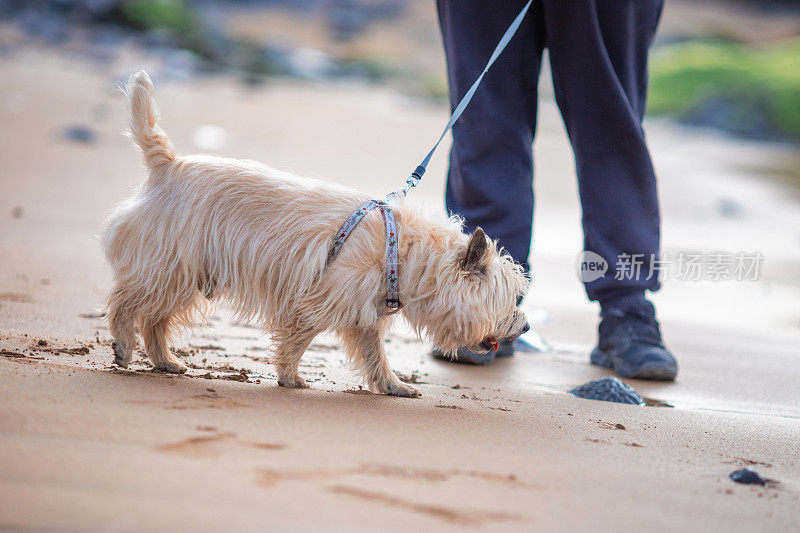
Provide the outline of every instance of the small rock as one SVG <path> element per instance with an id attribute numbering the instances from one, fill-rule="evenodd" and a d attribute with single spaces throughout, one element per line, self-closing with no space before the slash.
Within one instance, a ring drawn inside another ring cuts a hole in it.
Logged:
<path id="1" fill-rule="evenodd" d="M 644 405 L 644 400 L 635 390 L 615 377 L 611 376 L 592 381 L 571 390 L 570 393 L 580 398 L 638 405 Z"/>
<path id="2" fill-rule="evenodd" d="M 11 215 L 13 219 L 20 219 L 22 218 L 24 213 L 24 209 L 20 206 L 14 206 L 11 211 Z"/>
<path id="3" fill-rule="evenodd" d="M 81 125 L 66 126 L 62 132 L 63 137 L 67 140 L 89 144 L 96 142 L 97 134 L 88 127 Z"/>
<path id="4" fill-rule="evenodd" d="M 766 481 L 759 473 L 752 469 L 748 468 L 743 468 L 733 472 L 729 475 L 730 479 L 737 483 L 746 484 L 751 484 L 766 485 Z"/>

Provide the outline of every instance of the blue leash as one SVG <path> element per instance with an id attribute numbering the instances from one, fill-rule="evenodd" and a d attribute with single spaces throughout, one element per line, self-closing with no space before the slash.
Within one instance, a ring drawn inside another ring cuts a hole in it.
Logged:
<path id="1" fill-rule="evenodd" d="M 505 48 L 516 32 L 534 0 L 529 0 L 508 28 L 493 52 L 484 69 L 456 107 L 438 140 L 421 162 L 406 180 L 405 185 L 398 190 L 387 195 L 387 200 L 393 199 L 401 194 L 404 198 L 410 189 L 417 186 L 427 169 L 430 160 L 447 133 L 461 116 L 489 69 Z"/>

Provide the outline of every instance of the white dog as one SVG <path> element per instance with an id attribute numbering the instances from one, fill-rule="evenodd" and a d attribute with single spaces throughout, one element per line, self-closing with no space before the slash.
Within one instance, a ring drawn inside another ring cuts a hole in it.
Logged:
<path id="1" fill-rule="evenodd" d="M 334 261 L 325 264 L 335 235 L 346 219 L 370 197 L 351 189 L 282 172 L 258 163 L 204 155 L 178 156 L 159 124 L 152 83 L 144 71 L 131 76 L 126 89 L 131 111 L 131 136 L 141 149 L 150 174 L 131 199 L 118 206 L 103 227 L 102 242 L 114 275 L 114 285 L 107 302 L 116 363 L 126 368 L 131 359 L 139 328 L 146 352 L 156 369 L 183 373 L 187 368 L 168 350 L 168 336 L 180 327 L 193 324 L 195 312 L 212 298 L 228 304 L 241 320 L 254 320 L 277 341 L 274 359 L 281 386 L 308 387 L 298 372 L 298 362 L 316 334 L 328 330 L 335 331 L 371 389 L 391 395 L 418 396 L 419 391 L 399 381 L 387 362 L 382 340 L 392 318 L 380 313 L 386 291 L 385 229 L 378 211 L 370 212 L 356 228 Z M 446 353 L 454 353 L 461 345 L 483 354 L 500 338 L 514 338 L 527 328 L 525 316 L 516 308 L 516 299 L 526 291 L 527 281 L 521 269 L 478 229 L 471 237 L 463 233 L 458 219 L 435 220 L 402 203 L 394 208 L 399 234 L 399 285 L 405 319 Z"/>

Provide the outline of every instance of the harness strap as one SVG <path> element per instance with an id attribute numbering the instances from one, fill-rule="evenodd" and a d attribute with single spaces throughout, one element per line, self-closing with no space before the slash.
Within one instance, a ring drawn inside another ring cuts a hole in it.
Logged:
<path id="1" fill-rule="evenodd" d="M 385 201 L 375 200 L 369 200 L 360 206 L 347 220 L 340 229 L 335 238 L 328 254 L 326 265 L 330 265 L 340 252 L 346 239 L 371 209 L 379 208 L 383 217 L 386 235 L 386 270 L 387 296 L 384 304 L 386 309 L 378 312 L 379 316 L 387 316 L 398 312 L 403 306 L 399 298 L 399 285 L 398 281 L 399 265 L 398 249 L 399 237 L 393 209 Z"/>

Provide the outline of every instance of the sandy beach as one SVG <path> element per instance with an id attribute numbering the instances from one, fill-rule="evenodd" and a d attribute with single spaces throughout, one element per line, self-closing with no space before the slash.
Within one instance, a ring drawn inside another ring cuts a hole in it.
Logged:
<path id="1" fill-rule="evenodd" d="M 427 355 L 430 346 L 399 324 L 386 343 L 393 368 L 423 392 L 418 400 L 370 394 L 348 366 L 334 336 L 319 336 L 300 365 L 311 390 L 279 389 L 269 363 L 270 338 L 252 326 L 233 322 L 223 308 L 210 313 L 207 327 L 194 329 L 172 344 L 191 369 L 183 377 L 154 372 L 140 350 L 128 371 L 112 366 L 111 338 L 101 311 L 111 278 L 96 238 L 105 215 L 144 178 L 140 156 L 124 136 L 126 103 L 113 84 L 135 69 L 157 67 L 134 55 L 109 70 L 43 49 L 26 49 L 0 58 L 0 523 L 0 529 L 140 531 L 210 530 L 569 531 L 791 531 L 800 529 L 800 278 L 798 191 L 769 173 L 792 163 L 790 148 L 738 141 L 657 121 L 646 125 L 661 183 L 665 251 L 762 253 L 761 273 L 756 281 L 667 281 L 656 296 L 667 344 L 678 356 L 681 372 L 676 383 L 628 382 L 656 405 L 641 407 L 578 399 L 566 391 L 608 373 L 587 364 L 597 325 L 597 308 L 586 300 L 574 266 L 582 243 L 573 161 L 554 103 L 543 101 L 535 153 L 537 202 L 533 252 L 534 284 L 524 306 L 547 348 L 479 368 L 436 362 Z M 154 78 L 166 129 L 181 152 L 200 152 L 213 131 L 216 154 L 252 159 L 381 195 L 398 185 L 428 149 L 448 117 L 446 106 L 366 85 L 274 82 L 255 90 L 223 76 L 185 83 Z M 437 155 L 414 200 L 441 210 L 447 148 Z M 766 487 L 734 484 L 727 475 L 746 465 L 772 480 Z M 82 124 L 94 134 L 90 142 L 67 140 L 64 130 Z"/>

